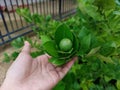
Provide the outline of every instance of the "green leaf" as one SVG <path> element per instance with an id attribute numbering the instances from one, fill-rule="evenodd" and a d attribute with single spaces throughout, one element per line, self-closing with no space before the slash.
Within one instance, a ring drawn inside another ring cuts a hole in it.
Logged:
<path id="1" fill-rule="evenodd" d="M 34 51 L 36 52 L 31 52 L 31 56 L 34 58 L 37 58 L 35 57 L 39 56 L 43 54 L 43 51 Z"/>
<path id="2" fill-rule="evenodd" d="M 100 47 L 98 47 L 91 49 L 91 51 L 85 56 L 88 57 L 93 56 L 95 54 L 100 50 Z"/>
<path id="3" fill-rule="evenodd" d="M 90 49 L 91 41 L 91 34 L 87 35 L 89 36 L 85 36 L 84 39 L 83 37 L 80 43 L 80 51 L 85 52 L 86 52 Z"/>
<path id="4" fill-rule="evenodd" d="M 41 43 L 42 45 L 49 41 L 51 41 L 51 38 L 49 36 L 45 35 L 41 35 L 40 38 L 41 36 Z"/>
<path id="5" fill-rule="evenodd" d="M 69 84 L 66 84 L 65 90 L 76 90 L 75 88 L 78 88 L 76 87 L 74 88 L 75 83 L 74 83 L 75 82 L 75 74 L 72 72 L 68 72 L 67 75 L 64 77 L 63 80 L 66 83 L 69 82 Z M 77 83 L 76 83 L 77 84 Z M 76 86 L 77 86 L 77 85 Z M 78 90 L 78 89 L 77 90 Z"/>
<path id="6" fill-rule="evenodd" d="M 42 16 L 38 14 L 33 14 L 32 16 L 32 20 L 35 24 L 39 24 L 40 26 L 40 22 L 41 24 L 44 20 L 43 16 Z"/>
<path id="7" fill-rule="evenodd" d="M 17 14 L 23 17 L 24 17 L 24 19 L 28 22 L 32 23 L 32 20 L 30 12 L 28 8 L 23 8 L 25 9 L 21 8 L 17 8 L 19 9 L 16 9 Z"/>
<path id="8" fill-rule="evenodd" d="M 79 9 L 81 10 L 82 14 L 86 15 L 87 16 L 91 17 L 96 20 L 101 20 L 101 17 L 98 11 L 97 13 L 98 10 L 98 7 L 94 5 L 93 4 L 95 0 L 78 0 L 79 2 Z M 84 15 L 84 17 L 85 17 L 85 16 Z"/>
<path id="9" fill-rule="evenodd" d="M 6 53 L 4 53 L 4 57 L 3 62 L 7 62 L 7 63 L 11 61 L 11 60 L 10 56 Z"/>
<path id="10" fill-rule="evenodd" d="M 71 40 L 72 42 L 73 40 L 73 36 L 72 32 L 71 32 L 69 27 L 64 23 L 62 24 L 57 27 L 55 34 L 55 37 L 54 37 L 57 44 L 58 46 L 59 44 L 59 43 L 63 38 L 67 38 Z"/>
<path id="11" fill-rule="evenodd" d="M 20 16 L 28 15 L 28 12 L 30 15 L 29 9 L 27 8 L 22 9 L 24 8 L 17 8 L 16 10 L 17 14 L 22 15 Z"/>
<path id="12" fill-rule="evenodd" d="M 61 81 L 52 89 L 55 90 L 65 90 L 65 83 L 62 81 Z"/>
<path id="13" fill-rule="evenodd" d="M 92 36 L 91 39 L 91 48 L 94 48 L 102 46 L 100 45 L 104 43 L 100 40 L 99 39 L 98 37 L 93 34 L 90 36 Z"/>
<path id="14" fill-rule="evenodd" d="M 100 9 L 107 10 L 115 9 L 116 3 L 115 5 L 115 0 L 95 0 L 94 4 L 95 2 L 95 6 L 96 4 Z"/>
<path id="15" fill-rule="evenodd" d="M 118 4 L 120 7 L 120 1 L 119 0 L 115 0 L 116 4 Z"/>
<path id="16" fill-rule="evenodd" d="M 100 66 L 98 62 L 94 62 L 91 66 L 91 70 L 94 71 L 96 71 L 100 69 Z"/>
<path id="17" fill-rule="evenodd" d="M 19 54 L 19 52 L 13 52 L 11 56 L 13 60 L 15 60 Z"/>
<path id="18" fill-rule="evenodd" d="M 74 33 L 73 35 L 73 47 L 74 51 L 78 51 L 79 47 L 79 43 L 80 45 L 77 35 L 76 37 Z"/>
<path id="19" fill-rule="evenodd" d="M 75 90 L 80 90 L 80 83 L 78 83 L 77 81 L 73 84 L 74 86 L 73 85 L 74 89 Z"/>
<path id="20" fill-rule="evenodd" d="M 105 81 L 108 82 L 112 79 L 111 78 L 107 76 L 104 76 Z"/>
<path id="21" fill-rule="evenodd" d="M 57 66 L 60 66 L 66 63 L 66 60 L 62 59 L 60 59 L 52 57 L 52 58 L 49 59 L 49 62 Z"/>
<path id="22" fill-rule="evenodd" d="M 52 19 L 51 15 L 47 15 L 46 18 L 47 23 L 48 22 Z"/>
<path id="23" fill-rule="evenodd" d="M 18 38 L 12 41 L 11 45 L 16 48 L 21 48 L 24 44 L 24 37 L 18 37 Z"/>
<path id="24" fill-rule="evenodd" d="M 43 46 L 44 50 L 51 56 L 56 57 L 60 57 L 58 55 L 57 48 L 56 44 L 52 41 L 50 41 L 46 42 Z"/>
<path id="25" fill-rule="evenodd" d="M 107 56 L 114 52 L 115 48 L 116 48 L 116 44 L 112 41 L 108 41 L 110 42 L 105 42 L 107 43 L 103 44 L 100 50 L 100 54 L 105 55 L 103 56 Z"/>
<path id="26" fill-rule="evenodd" d="M 117 80 L 116 86 L 118 90 L 120 90 L 120 80 Z"/>
<path id="27" fill-rule="evenodd" d="M 115 86 L 114 85 L 110 85 L 106 87 L 105 90 L 117 90 Z"/>
<path id="28" fill-rule="evenodd" d="M 97 11 L 98 8 L 96 6 L 92 5 L 86 5 L 86 10 L 87 14 L 93 18 L 93 19 L 97 20 L 101 20 L 102 18 L 98 12 Z"/>
<path id="29" fill-rule="evenodd" d="M 58 51 L 58 53 L 63 54 L 64 56 L 64 54 L 68 54 L 68 55 L 72 53 L 73 49 L 73 47 L 71 50 L 67 52 L 63 51 L 59 50 L 61 51 Z M 65 56 L 66 56 L 67 55 L 65 55 Z"/>
<path id="30" fill-rule="evenodd" d="M 112 61 L 111 57 L 106 57 L 102 55 L 98 54 L 96 56 L 102 61 L 106 62 L 107 63 L 113 63 L 114 65 L 113 59 Z"/>
<path id="31" fill-rule="evenodd" d="M 78 35 L 79 39 L 81 40 L 81 39 L 89 34 L 89 32 L 87 28 L 83 26 L 80 31 Z"/>

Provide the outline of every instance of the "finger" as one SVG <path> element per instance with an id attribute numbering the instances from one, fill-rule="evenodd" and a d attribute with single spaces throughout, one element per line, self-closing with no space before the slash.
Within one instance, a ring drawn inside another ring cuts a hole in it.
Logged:
<path id="1" fill-rule="evenodd" d="M 38 62 L 42 62 L 43 65 L 46 65 L 47 64 L 50 57 L 48 55 L 44 54 L 45 55 L 41 55 L 36 58 L 38 61 Z"/>
<path id="2" fill-rule="evenodd" d="M 23 48 L 21 52 L 24 52 L 29 54 L 31 50 L 31 46 L 28 41 L 25 41 L 24 44 Z"/>
<path id="3" fill-rule="evenodd" d="M 51 58 L 52 57 L 47 54 L 45 54 L 48 59 L 49 59 Z"/>
<path id="4" fill-rule="evenodd" d="M 32 57 L 30 55 L 31 46 L 28 41 L 25 41 L 24 44 L 23 49 L 22 49 L 20 54 L 18 56 L 15 61 L 18 62 L 18 61 L 26 63 L 25 62 L 25 60 L 27 64 L 29 61 L 32 61 Z"/>
<path id="5" fill-rule="evenodd" d="M 16 80 L 23 78 L 21 77 L 27 75 L 29 71 L 32 67 L 32 64 L 33 60 L 31 56 L 29 55 L 31 47 L 29 43 L 26 41 L 24 44 L 23 48 L 21 52 L 16 59 L 12 64 L 10 68 L 9 69 L 8 73 L 6 74 L 10 74 L 12 72 L 13 73 L 17 73 L 11 77 L 15 78 L 14 77 L 18 79 Z"/>
<path id="6" fill-rule="evenodd" d="M 61 71 L 58 71 L 61 78 L 62 79 L 70 69 L 74 63 L 77 59 L 77 57 L 74 57 L 73 59 L 62 67 L 61 70 L 59 69 Z"/>
<path id="7" fill-rule="evenodd" d="M 29 58 L 30 59 L 31 58 L 30 53 L 31 47 L 28 41 L 25 41 L 24 43 L 23 50 L 22 48 L 21 52 L 18 56 L 15 61 L 18 60 L 27 60 L 24 58 Z"/>

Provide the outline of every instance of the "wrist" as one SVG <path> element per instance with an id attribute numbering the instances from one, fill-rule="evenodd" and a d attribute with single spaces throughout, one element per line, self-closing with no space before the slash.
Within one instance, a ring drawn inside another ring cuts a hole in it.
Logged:
<path id="1" fill-rule="evenodd" d="M 17 86 L 15 85 L 17 84 L 7 83 L 5 82 L 1 85 L 0 90 L 22 90 Z"/>
<path id="2" fill-rule="evenodd" d="M 16 89 L 14 87 L 3 84 L 0 88 L 0 90 L 12 90 Z M 13 89 L 13 88 L 14 88 L 15 89 Z"/>

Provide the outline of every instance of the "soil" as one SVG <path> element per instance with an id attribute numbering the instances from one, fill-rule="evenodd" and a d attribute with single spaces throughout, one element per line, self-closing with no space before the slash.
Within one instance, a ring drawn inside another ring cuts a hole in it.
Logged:
<path id="1" fill-rule="evenodd" d="M 0 48 L 1 49 L 0 52 L 0 87 L 2 83 L 3 82 L 7 71 L 9 67 L 12 63 L 13 62 L 7 63 L 3 62 L 4 54 L 3 56 L 4 52 L 11 53 L 13 52 L 13 48 L 12 47 L 6 48 L 7 47 L 4 47 Z M 3 51 L 3 49 L 4 49 L 4 50 Z"/>

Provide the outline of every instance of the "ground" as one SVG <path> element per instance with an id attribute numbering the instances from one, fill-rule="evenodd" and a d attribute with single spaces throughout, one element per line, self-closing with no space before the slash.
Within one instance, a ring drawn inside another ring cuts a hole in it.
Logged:
<path id="1" fill-rule="evenodd" d="M 1 49 L 0 52 L 0 87 L 5 77 L 6 73 L 6 72 L 11 64 L 13 62 L 7 63 L 3 62 L 4 55 L 3 57 L 4 52 L 10 53 L 13 52 L 13 48 L 12 47 L 6 48 L 8 47 L 2 47 L 4 48 L 0 48 Z"/>

